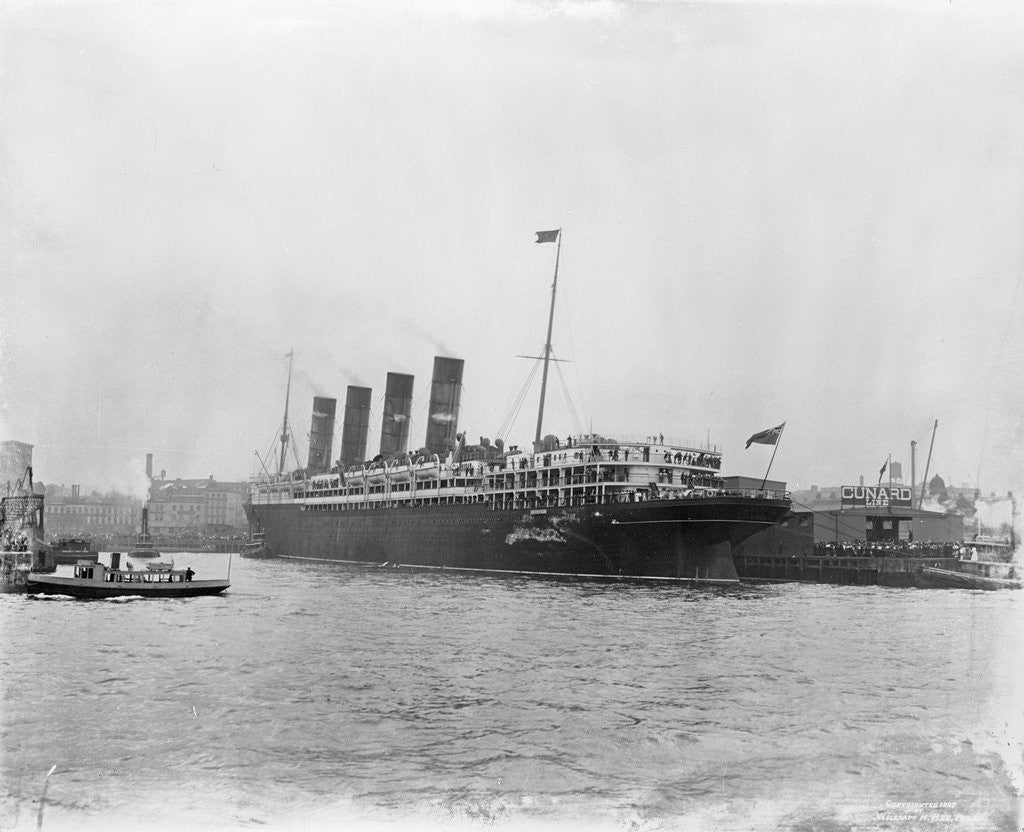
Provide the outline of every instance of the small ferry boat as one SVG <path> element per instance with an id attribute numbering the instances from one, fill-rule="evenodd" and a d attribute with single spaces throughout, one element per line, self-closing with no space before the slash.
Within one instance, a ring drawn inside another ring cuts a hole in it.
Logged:
<path id="1" fill-rule="evenodd" d="M 75 565 L 72 575 L 30 572 L 27 578 L 26 589 L 29 594 L 60 595 L 92 599 L 132 596 L 174 598 L 219 594 L 230 586 L 229 579 L 196 580 L 192 568 L 174 569 L 171 563 L 154 563 L 144 570 L 119 569 L 119 557 L 114 557 L 110 568 L 103 563 L 84 560 Z"/>

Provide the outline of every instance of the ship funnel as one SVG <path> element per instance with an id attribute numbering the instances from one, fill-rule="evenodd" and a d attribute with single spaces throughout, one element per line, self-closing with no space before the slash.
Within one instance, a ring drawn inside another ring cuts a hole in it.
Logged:
<path id="1" fill-rule="evenodd" d="M 343 471 L 366 460 L 366 451 L 372 391 L 371 388 L 350 385 L 347 389 L 342 433 L 340 462 Z"/>
<path id="2" fill-rule="evenodd" d="M 307 472 L 312 475 L 326 472 L 330 466 L 333 446 L 333 438 L 337 400 L 333 398 L 314 397 L 309 440 L 309 447 L 307 465 Z"/>
<path id="3" fill-rule="evenodd" d="M 443 459 L 455 445 L 460 402 L 464 361 L 460 359 L 440 357 L 435 357 L 434 362 L 425 445 L 428 454 L 438 454 Z"/>
<path id="4" fill-rule="evenodd" d="M 383 457 L 388 458 L 402 455 L 408 450 L 408 443 L 414 376 L 396 373 L 388 373 L 387 377 L 380 445 L 380 453 Z"/>

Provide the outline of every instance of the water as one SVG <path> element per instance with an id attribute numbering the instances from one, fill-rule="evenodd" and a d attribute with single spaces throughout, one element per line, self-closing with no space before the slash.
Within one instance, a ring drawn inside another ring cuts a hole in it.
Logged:
<path id="1" fill-rule="evenodd" d="M 0 595 L 3 694 L 0 829 L 103 829 L 684 829 L 979 829 L 1018 830 L 1021 783 L 1022 594 L 787 585 L 717 589 L 466 577 L 234 558 L 231 589 L 222 597 L 171 600 L 80 601 Z M 225 574 L 227 555 L 174 555 L 204 578 Z"/>

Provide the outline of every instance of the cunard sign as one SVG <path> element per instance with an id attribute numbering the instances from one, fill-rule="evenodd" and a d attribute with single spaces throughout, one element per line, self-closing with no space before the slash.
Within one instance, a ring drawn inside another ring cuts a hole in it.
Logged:
<path id="1" fill-rule="evenodd" d="M 901 507 L 910 508 L 912 504 L 913 492 L 911 488 L 906 486 L 841 486 L 841 501 L 843 507 Z"/>

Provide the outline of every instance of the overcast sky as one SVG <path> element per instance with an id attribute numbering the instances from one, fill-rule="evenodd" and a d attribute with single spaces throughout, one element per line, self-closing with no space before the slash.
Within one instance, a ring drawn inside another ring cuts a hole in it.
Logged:
<path id="1" fill-rule="evenodd" d="M 283 414 L 288 350 L 295 350 L 291 416 L 304 462 L 313 394 L 343 398 L 350 383 L 374 388 L 371 443 L 377 440 L 386 372 L 416 375 L 413 444 L 422 445 L 433 355 L 466 359 L 461 424 L 472 439 L 497 436 L 524 383 L 544 340 L 556 246 L 534 244 L 536 230 L 564 228 L 553 350 L 567 362 L 552 371 L 545 431 L 562 435 L 590 428 L 607 436 L 656 434 L 719 444 L 726 474 L 764 475 L 773 448 L 743 443 L 755 431 L 787 422 L 771 473 L 796 488 L 874 480 L 889 454 L 909 472 L 912 439 L 923 472 L 934 419 L 939 421 L 930 473 L 999 493 L 1024 486 L 1024 5 L 1008 2 L 365 2 L 15 2 L 0 11 L 0 248 L 2 252 L 0 436 L 34 443 L 37 480 L 142 490 L 145 452 L 170 476 L 244 478 L 272 446 Z M 507 441 L 532 440 L 539 384 L 534 384 Z"/>

